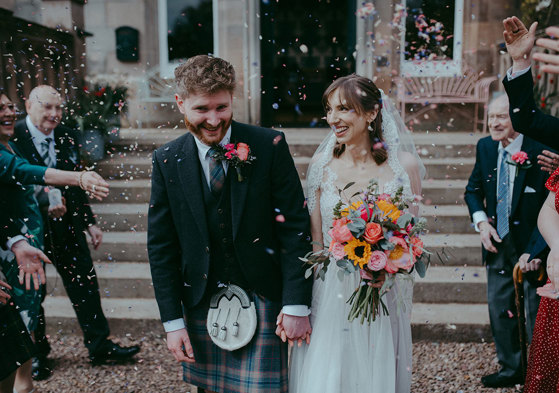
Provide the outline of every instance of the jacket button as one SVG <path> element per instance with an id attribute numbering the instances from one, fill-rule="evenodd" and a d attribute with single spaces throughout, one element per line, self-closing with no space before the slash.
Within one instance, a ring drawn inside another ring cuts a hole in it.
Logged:
<path id="1" fill-rule="evenodd" d="M 207 280 L 207 274 L 203 274 L 202 278 L 205 280 Z"/>
<path id="2" fill-rule="evenodd" d="M 218 214 L 223 214 L 223 209 L 220 208 L 216 211 L 218 211 Z"/>
<path id="3" fill-rule="evenodd" d="M 222 241 L 225 245 L 228 241 L 228 239 L 227 238 L 223 238 Z"/>
<path id="4" fill-rule="evenodd" d="M 210 250 L 209 246 L 207 246 L 206 245 L 205 250 L 208 254 L 210 251 Z"/>

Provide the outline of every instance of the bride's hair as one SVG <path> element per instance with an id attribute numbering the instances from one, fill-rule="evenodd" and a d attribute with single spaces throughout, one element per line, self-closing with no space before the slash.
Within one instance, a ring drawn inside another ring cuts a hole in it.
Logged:
<path id="1" fill-rule="evenodd" d="M 322 97 L 322 104 L 326 110 L 329 98 L 335 90 L 339 90 L 340 97 L 344 99 L 347 107 L 353 110 L 358 114 L 364 116 L 369 112 L 377 111 L 377 115 L 375 119 L 370 125 L 373 130 L 368 133 L 370 140 L 372 157 L 378 165 L 384 163 L 388 157 L 387 151 L 383 143 L 382 126 L 382 104 L 381 93 L 372 80 L 355 74 L 351 74 L 337 79 L 327 88 Z M 332 155 L 337 158 L 341 156 L 345 150 L 345 144 L 339 144 L 337 141 Z"/>

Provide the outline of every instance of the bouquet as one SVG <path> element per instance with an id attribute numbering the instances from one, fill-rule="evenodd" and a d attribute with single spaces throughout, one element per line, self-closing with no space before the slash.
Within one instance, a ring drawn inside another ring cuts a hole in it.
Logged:
<path id="1" fill-rule="evenodd" d="M 308 278 L 315 270 L 318 277 L 324 280 L 330 261 L 335 260 L 339 269 L 338 276 L 342 280 L 346 274 L 352 274 L 359 270 L 360 283 L 347 302 L 351 305 L 348 319 L 352 321 L 360 316 L 361 323 L 374 321 L 381 310 L 388 316 L 388 309 L 381 298 L 395 282 L 395 274 L 409 274 L 414 268 L 423 278 L 429 263 L 430 255 L 424 248 L 420 235 L 425 228 L 427 221 L 423 218 L 417 218 L 407 212 L 409 202 L 403 199 L 403 187 L 392 196 L 378 193 L 378 183 L 372 179 L 367 190 L 351 197 L 359 196 L 359 200 L 345 204 L 341 200 L 334 209 L 334 219 L 329 234 L 332 240 L 327 250 L 307 254 L 302 260 L 311 265 L 305 273 Z M 339 194 L 351 187 L 355 183 L 349 183 Z"/>

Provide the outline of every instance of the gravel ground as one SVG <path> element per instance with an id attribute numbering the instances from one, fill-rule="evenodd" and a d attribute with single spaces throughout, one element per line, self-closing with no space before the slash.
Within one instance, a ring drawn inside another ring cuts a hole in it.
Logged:
<path id="1" fill-rule="evenodd" d="M 51 336 L 52 351 L 51 357 L 55 372 L 48 380 L 35 383 L 38 392 L 71 392 L 196 392 L 196 388 L 186 385 L 181 378 L 181 368 L 171 357 L 162 338 L 155 335 L 144 337 L 138 340 L 128 337 L 118 342 L 125 345 L 140 343 L 142 348 L 135 363 L 108 365 L 93 367 L 88 363 L 86 350 L 77 336 Z M 480 376 L 499 370 L 495 357 L 494 345 L 489 343 L 439 343 L 422 341 L 414 344 L 414 372 L 412 388 L 413 393 L 436 392 L 446 393 L 479 392 L 507 393 L 520 392 L 520 387 L 508 389 L 483 389 L 480 383 Z"/>

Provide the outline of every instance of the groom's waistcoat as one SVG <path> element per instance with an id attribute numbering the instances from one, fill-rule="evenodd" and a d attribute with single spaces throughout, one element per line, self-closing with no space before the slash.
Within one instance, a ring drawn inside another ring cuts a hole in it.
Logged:
<path id="1" fill-rule="evenodd" d="M 219 195 L 214 195 L 209 188 L 203 174 L 201 178 L 210 245 L 210 266 L 207 291 L 215 292 L 217 288 L 216 282 L 236 284 L 246 290 L 249 290 L 248 283 L 243 274 L 239 263 L 235 254 L 232 227 L 230 184 L 233 171 L 229 170 L 222 190 Z"/>

